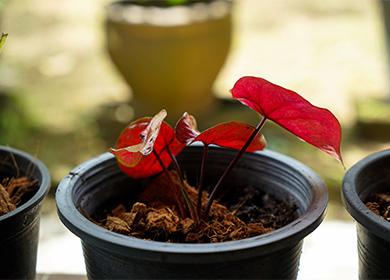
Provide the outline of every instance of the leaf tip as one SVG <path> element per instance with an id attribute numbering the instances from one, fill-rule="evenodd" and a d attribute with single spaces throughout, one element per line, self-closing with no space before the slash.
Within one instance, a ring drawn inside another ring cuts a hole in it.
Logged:
<path id="1" fill-rule="evenodd" d="M 163 108 L 159 113 L 160 114 L 164 116 L 165 118 L 167 115 L 167 110 Z"/>

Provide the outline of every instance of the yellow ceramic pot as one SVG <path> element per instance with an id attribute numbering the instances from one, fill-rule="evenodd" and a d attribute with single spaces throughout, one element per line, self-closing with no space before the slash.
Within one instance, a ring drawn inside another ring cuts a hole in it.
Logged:
<path id="1" fill-rule="evenodd" d="M 216 0 L 205 3 L 198 3 L 172 7 L 140 6 L 131 1 L 116 2 L 108 6 L 106 26 L 107 36 L 107 48 L 112 60 L 133 91 L 133 103 L 137 115 L 151 115 L 163 108 L 168 110 L 170 120 L 177 119 L 184 110 L 202 117 L 211 111 L 214 98 L 212 91 L 212 86 L 228 54 L 231 38 L 231 1 L 223 0 Z"/>

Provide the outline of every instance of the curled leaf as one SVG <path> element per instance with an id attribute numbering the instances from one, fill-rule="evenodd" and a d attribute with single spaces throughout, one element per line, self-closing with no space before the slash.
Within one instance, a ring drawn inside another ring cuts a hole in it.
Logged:
<path id="1" fill-rule="evenodd" d="M 313 105 L 295 92 L 274 84 L 264 79 L 255 77 L 243 77 L 236 82 L 231 92 L 233 97 L 245 105 L 256 111 L 268 119 L 272 120 L 306 142 L 316 147 L 342 162 L 340 147 L 341 139 L 341 127 L 337 119 L 329 110 L 317 107 Z"/>
<path id="2" fill-rule="evenodd" d="M 144 118 L 136 121 L 130 124 L 121 134 L 119 138 L 115 147 L 110 149 L 110 150 L 115 156 L 120 166 L 125 166 L 129 168 L 136 166 L 140 162 L 144 156 L 141 151 L 145 145 L 142 141 L 140 136 L 143 131 L 147 126 L 149 122 L 149 118 Z"/>
<path id="3" fill-rule="evenodd" d="M 234 121 L 232 122 L 221 123 L 202 132 L 197 130 L 195 118 L 187 113 L 184 113 L 182 117 L 178 122 L 176 126 L 176 134 L 178 139 L 184 143 L 188 144 L 199 141 L 206 145 L 214 144 L 219 146 L 238 150 L 242 148 L 255 129 L 253 126 L 243 123 Z M 252 141 L 251 145 L 247 149 L 248 152 L 252 152 L 257 150 L 261 150 L 265 147 L 266 143 L 264 136 L 260 134 Z"/>
<path id="4" fill-rule="evenodd" d="M 157 154 L 161 160 L 161 163 L 167 168 L 172 161 L 167 150 L 168 148 L 174 156 L 176 155 L 186 146 L 177 140 L 173 129 L 167 123 L 163 121 L 166 115 L 165 109 L 163 110 L 152 118 L 142 118 L 135 121 L 126 127 L 119 137 L 115 147 L 110 150 L 115 156 L 122 171 L 131 177 L 136 178 L 143 178 L 151 176 L 161 172 L 163 168 L 157 159 L 155 154 Z"/>
<path id="5" fill-rule="evenodd" d="M 180 118 L 175 127 L 176 135 L 179 141 L 188 145 L 194 141 L 194 140 L 200 133 L 197 129 L 197 123 L 195 117 L 185 112 L 181 118 Z"/>
<path id="6" fill-rule="evenodd" d="M 142 118 L 137 120 L 129 125 L 129 127 L 125 129 L 126 133 L 122 133 L 117 144 L 117 148 L 111 150 L 117 157 L 118 161 L 123 165 L 127 167 L 132 167 L 138 164 L 141 159 L 145 156 L 149 155 L 153 150 L 154 145 L 157 137 L 159 133 L 162 123 L 167 114 L 165 110 L 162 110 L 152 118 Z"/>
<path id="7" fill-rule="evenodd" d="M 153 147 L 156 140 L 159 134 L 160 128 L 162 124 L 163 121 L 167 115 L 167 111 L 163 109 L 156 115 L 151 119 L 145 130 L 144 129 L 140 135 L 140 136 L 144 145 L 141 150 L 140 152 L 144 155 L 148 155 L 153 151 Z"/>

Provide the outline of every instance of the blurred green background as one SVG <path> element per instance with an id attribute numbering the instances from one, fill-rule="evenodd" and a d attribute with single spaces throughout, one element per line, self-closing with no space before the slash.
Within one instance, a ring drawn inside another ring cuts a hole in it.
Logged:
<path id="1" fill-rule="evenodd" d="M 117 134 L 133 117 L 134 111 L 131 105 L 131 91 L 112 64 L 105 48 L 104 20 L 106 0 L 20 0 L 0 2 L 0 31 L 10 34 L 0 57 L 0 143 L 25 150 L 35 155 L 47 164 L 51 172 L 54 188 L 62 177 L 78 164 L 105 151 L 114 144 Z M 381 122 L 389 112 L 385 102 L 369 102 L 364 100 L 390 100 L 389 77 L 383 20 L 379 2 L 372 0 L 333 0 L 323 1 L 301 0 L 240 0 L 235 2 L 233 17 L 233 43 L 228 59 L 215 84 L 214 91 L 220 100 L 218 108 L 201 126 L 205 126 L 224 120 L 239 119 L 254 123 L 257 117 L 246 109 L 222 100 L 229 97 L 229 90 L 237 79 L 244 75 L 260 76 L 298 92 L 316 105 L 329 108 L 340 120 L 344 132 L 342 148 L 347 168 L 367 154 L 390 147 L 390 132 L 372 120 L 373 113 Z M 273 125 L 269 124 L 263 129 L 270 148 L 295 157 L 311 167 L 325 179 L 331 190 L 332 206 L 330 212 L 337 218 L 343 218 L 345 214 L 340 210 L 339 190 L 341 180 L 345 170 L 334 160 Z"/>

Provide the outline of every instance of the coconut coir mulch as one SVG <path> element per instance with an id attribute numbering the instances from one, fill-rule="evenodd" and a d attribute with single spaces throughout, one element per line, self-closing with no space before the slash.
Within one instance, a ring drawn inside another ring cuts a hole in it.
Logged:
<path id="1" fill-rule="evenodd" d="M 38 180 L 31 180 L 26 177 L 21 177 L 19 178 L 6 178 L 0 181 L 0 216 L 5 214 L 11 211 L 16 209 L 18 205 L 22 202 L 25 196 L 36 190 L 38 186 Z"/>
<path id="2" fill-rule="evenodd" d="M 210 211 L 209 217 L 200 219 L 198 224 L 190 218 L 189 211 L 185 209 L 183 199 L 180 192 L 181 182 L 175 172 L 163 173 L 145 189 L 138 197 L 138 202 L 128 205 L 119 204 L 102 219 L 93 219 L 95 223 L 115 232 L 147 240 L 177 243 L 211 243 L 237 240 L 263 234 L 279 228 L 293 221 L 297 216 L 295 205 L 280 201 L 269 195 L 257 191 L 253 188 L 248 188 L 241 190 L 241 197 L 224 205 L 218 202 L 214 202 Z M 185 182 L 185 187 L 193 204 L 196 206 L 197 190 Z M 207 200 L 206 192 L 201 199 L 204 206 Z"/>
<path id="3" fill-rule="evenodd" d="M 383 217 L 383 218 L 389 222 L 390 222 L 390 192 L 386 192 L 388 193 L 376 193 L 372 195 L 367 199 L 366 206 L 373 212 L 378 215 Z"/>

